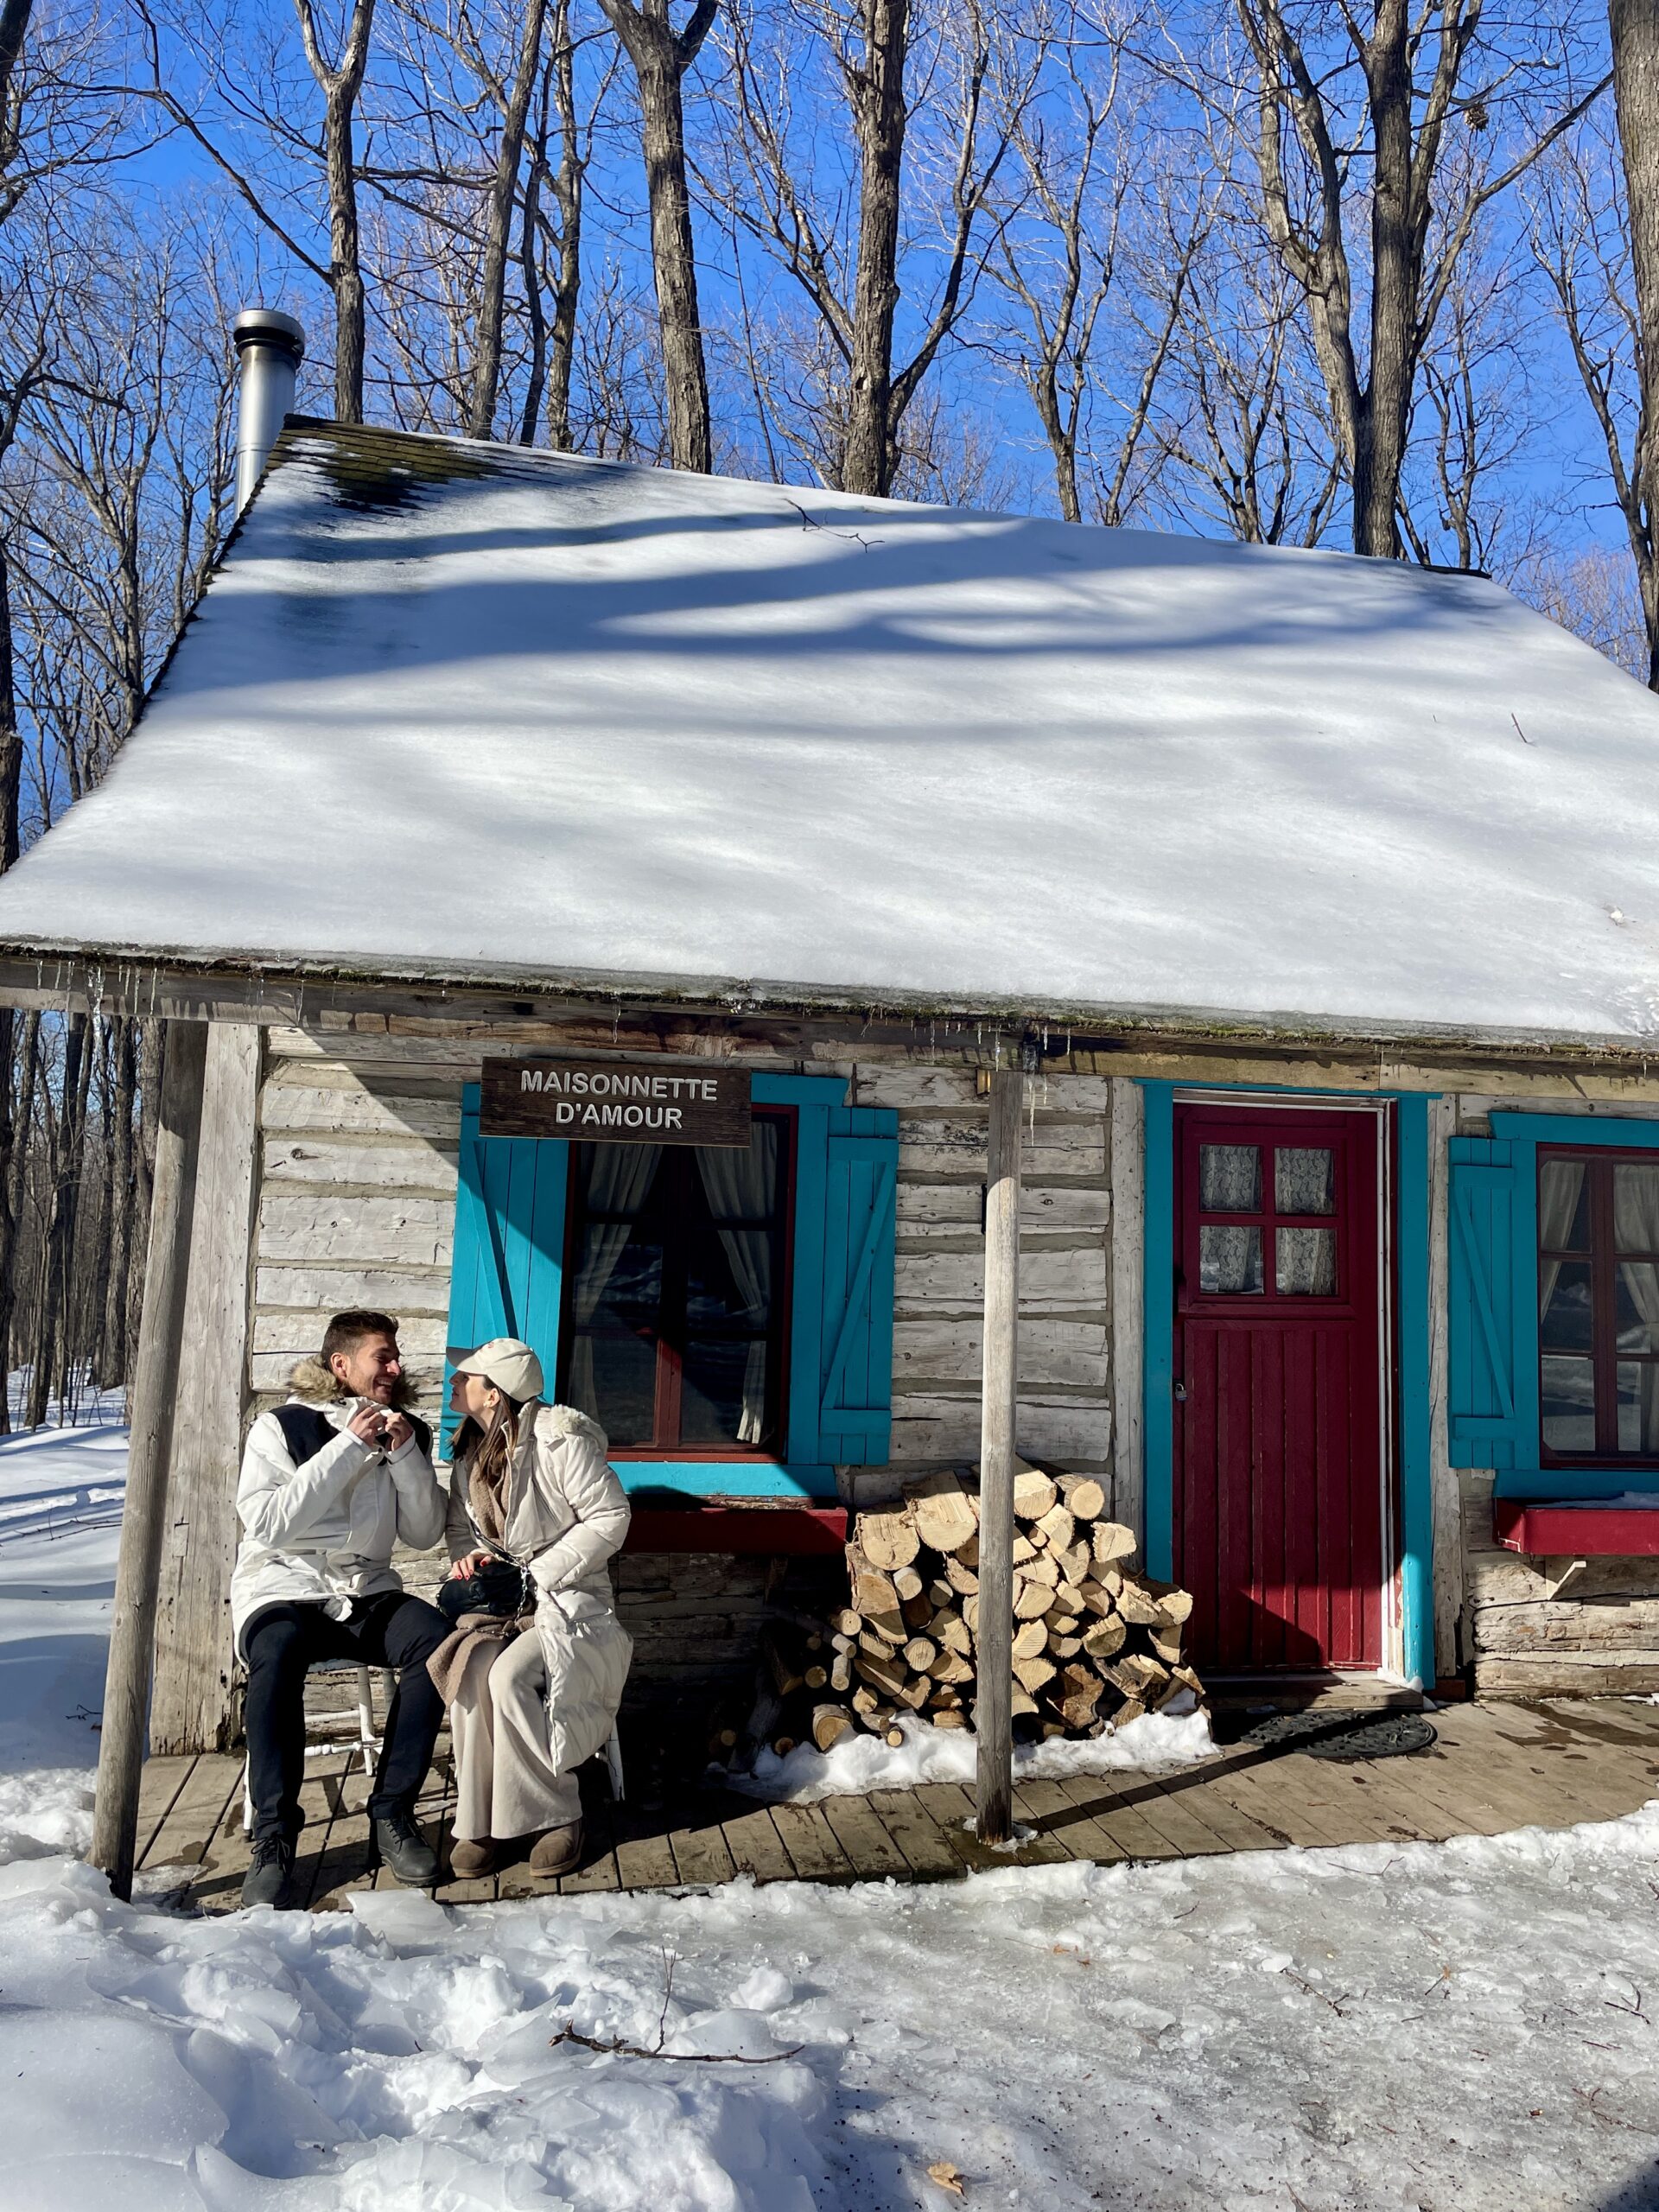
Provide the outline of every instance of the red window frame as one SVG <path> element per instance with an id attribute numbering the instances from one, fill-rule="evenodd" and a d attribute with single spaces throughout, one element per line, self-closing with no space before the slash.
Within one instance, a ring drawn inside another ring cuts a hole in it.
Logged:
<path id="1" fill-rule="evenodd" d="M 797 1114 L 791 1106 L 755 1106 L 753 1116 L 779 1125 L 781 1212 L 780 1265 L 777 1272 L 768 1342 L 767 1403 L 776 1408 L 771 1444 L 747 1445 L 735 1440 L 687 1445 L 679 1440 L 684 1332 L 685 1247 L 664 1248 L 664 1292 L 676 1282 L 681 1294 L 677 1330 L 658 1330 L 652 1439 L 642 1443 L 611 1446 L 613 1461 L 700 1463 L 739 1460 L 781 1465 L 786 1459 L 798 1140 Z M 578 1181 L 579 1155 L 573 1141 L 569 1159 L 559 1344 L 559 1387 L 563 1394 L 578 1334 L 573 1306 L 586 1220 Z M 664 1147 L 664 1164 L 673 1176 L 695 1175 L 695 1147 Z"/>
<path id="2" fill-rule="evenodd" d="M 1545 1443 L 1542 1427 L 1543 1359 L 1549 1355 L 1542 1341 L 1542 1313 L 1537 1313 L 1536 1351 L 1540 1412 L 1539 1447 L 1541 1466 L 1568 1468 L 1605 1467 L 1610 1462 L 1628 1469 L 1659 1468 L 1659 1452 L 1625 1452 L 1618 1446 L 1617 1365 L 1623 1362 L 1659 1365 L 1659 1355 L 1620 1351 L 1618 1344 L 1617 1269 L 1619 1261 L 1659 1261 L 1659 1251 L 1619 1251 L 1612 1215 L 1614 1166 L 1621 1162 L 1659 1166 L 1659 1154 L 1647 1147 L 1537 1146 L 1537 1249 L 1535 1253 L 1534 1306 L 1536 1313 L 1542 1269 L 1547 1261 L 1590 1266 L 1592 1300 L 1591 1357 L 1594 1394 L 1595 1445 L 1586 1452 L 1565 1452 Z M 1589 1249 L 1545 1247 L 1543 1241 L 1542 1181 L 1547 1163 L 1565 1159 L 1584 1166 L 1589 1201 Z"/>

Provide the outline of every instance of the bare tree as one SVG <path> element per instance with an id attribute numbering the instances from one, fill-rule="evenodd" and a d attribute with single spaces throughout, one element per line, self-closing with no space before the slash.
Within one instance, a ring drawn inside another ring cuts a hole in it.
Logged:
<path id="1" fill-rule="evenodd" d="M 544 65 L 537 118 L 529 139 L 530 155 L 524 188 L 520 253 L 530 337 L 528 368 L 519 431 L 520 443 L 534 444 L 543 415 L 547 443 L 565 449 L 572 445 L 571 399 L 581 287 L 583 198 L 595 117 L 609 82 L 607 75 L 583 119 L 577 107 L 569 0 L 554 0 L 550 54 Z M 556 130 L 557 162 L 549 161 L 549 144 Z M 548 211 L 544 193 L 551 198 L 553 216 Z"/>
<path id="2" fill-rule="evenodd" d="M 486 200 L 482 270 L 473 372 L 466 420 L 467 435 L 479 439 L 492 437 L 500 381 L 506 280 L 514 213 L 518 200 L 519 174 L 531 105 L 541 74 L 545 0 L 526 0 L 515 70 L 510 86 L 491 86 L 503 115 L 494 166 Z"/>
<path id="3" fill-rule="evenodd" d="M 1255 155 L 1265 224 L 1274 247 L 1300 289 L 1351 489 L 1353 545 L 1358 552 L 1395 557 L 1400 552 L 1399 508 L 1416 374 L 1459 260 L 1481 212 L 1588 110 L 1608 79 L 1573 98 L 1570 84 L 1552 119 L 1538 127 L 1524 111 L 1522 143 L 1437 217 L 1436 195 L 1449 134 L 1485 130 L 1500 108 L 1522 109 L 1518 81 L 1557 74 L 1519 49 L 1499 56 L 1480 74 L 1485 0 L 1445 0 L 1420 18 L 1405 0 L 1376 0 L 1368 32 L 1350 6 L 1328 7 L 1306 0 L 1235 0 L 1256 82 Z M 1369 266 L 1357 280 L 1350 240 L 1363 221 L 1369 241 Z"/>
<path id="4" fill-rule="evenodd" d="M 363 421 L 365 319 L 356 188 L 353 116 L 368 58 L 375 0 L 353 0 L 348 25 L 337 61 L 331 61 L 321 50 L 312 0 L 295 0 L 307 62 L 324 97 L 323 143 L 330 229 L 330 256 L 327 274 L 335 308 L 335 416 L 342 423 L 357 423 Z"/>
<path id="5" fill-rule="evenodd" d="M 336 61 L 325 53 L 312 0 L 293 0 L 306 67 L 324 98 L 320 146 L 296 119 L 296 99 L 283 74 L 288 58 L 273 33 L 261 51 L 248 29 L 249 50 L 226 43 L 214 49 L 204 36 L 200 11 L 184 0 L 129 0 L 141 30 L 149 65 L 148 96 L 171 124 L 193 139 L 277 245 L 329 292 L 334 309 L 334 413 L 342 423 L 363 421 L 367 306 L 357 195 L 356 111 L 367 67 L 376 0 L 350 0 L 350 15 Z M 319 157 L 328 234 L 327 253 L 307 245 L 300 234 L 315 217 L 315 168 Z M 236 140 L 251 130 L 274 173 L 263 177 L 257 162 L 237 156 Z M 190 70 L 175 69 L 163 39 L 167 29 L 193 54 Z M 233 26 L 219 25 L 222 41 Z"/>
<path id="6" fill-rule="evenodd" d="M 715 22 L 720 0 L 698 0 L 682 30 L 673 29 L 667 0 L 599 0 L 632 66 L 639 102 L 671 459 L 676 467 L 708 474 L 713 464 L 712 433 L 687 169 L 682 84 Z"/>
<path id="7" fill-rule="evenodd" d="M 1003 72 L 1004 100 L 994 110 L 988 95 L 995 29 L 982 0 L 964 0 L 928 24 L 923 93 L 908 92 L 918 31 L 910 0 L 810 0 L 798 18 L 785 6 L 779 22 L 734 18 L 722 140 L 700 175 L 735 228 L 762 244 L 802 292 L 821 323 L 823 337 L 805 350 L 825 365 L 795 388 L 818 391 L 817 470 L 840 488 L 884 496 L 901 467 L 904 416 L 970 304 L 980 265 L 976 250 L 1019 104 L 1012 67 Z M 838 190 L 818 179 L 827 121 L 816 103 L 804 103 L 798 128 L 789 94 L 791 78 L 816 79 L 826 59 L 844 103 L 859 179 L 855 233 L 849 238 Z M 906 263 L 916 268 L 925 255 L 939 267 L 928 302 L 901 346 L 898 318 Z M 930 132 L 920 237 L 905 212 L 917 132 Z M 792 443 L 801 426 L 779 424 Z"/>
<path id="8" fill-rule="evenodd" d="M 1031 64 L 1017 60 L 1013 84 L 995 87 L 1007 107 L 1010 175 L 1004 175 L 1004 212 L 986 253 L 985 270 L 1009 302 L 1008 321 L 988 340 L 993 355 L 1008 365 L 1029 397 L 1048 447 L 1062 518 L 1122 524 L 1144 486 L 1159 387 L 1173 356 L 1185 294 L 1213 219 L 1213 179 L 1191 188 L 1159 154 L 1149 104 L 1157 89 L 1150 73 L 1136 66 L 1135 45 L 1146 29 L 1144 7 L 1122 13 L 1108 0 L 1063 0 L 1029 35 L 1041 54 L 1035 93 Z"/>
<path id="9" fill-rule="evenodd" d="M 1614 134 L 1597 118 L 1551 162 L 1542 176 L 1533 212 L 1534 251 L 1555 296 L 1572 355 L 1603 442 L 1611 486 L 1630 553 L 1648 643 L 1643 679 L 1659 690 L 1659 450 L 1656 450 L 1655 407 L 1659 397 L 1649 364 L 1635 279 L 1629 209 L 1617 187 L 1623 163 Z"/>
<path id="10" fill-rule="evenodd" d="M 1231 537 L 1248 543 L 1315 544 L 1325 536 L 1343 487 L 1343 465 L 1313 365 L 1303 358 L 1293 280 L 1264 249 L 1265 242 L 1248 218 L 1236 213 L 1217 225 L 1183 294 L 1157 436 L 1168 465 L 1158 473 L 1161 500 L 1179 524 L 1208 531 L 1218 523 Z"/>
<path id="11" fill-rule="evenodd" d="M 1637 565 L 1649 642 L 1648 684 L 1659 690 L 1659 561 L 1656 561 L 1655 515 L 1659 505 L 1659 16 L 1648 0 L 1609 0 L 1618 137 L 1628 201 L 1627 242 L 1635 309 L 1632 349 L 1637 379 L 1636 418 L 1628 471 L 1620 466 L 1610 445 L 1619 499 Z M 1597 409 L 1605 435 L 1611 416 L 1604 401 Z M 1592 378 L 1586 379 L 1594 403 L 1598 394 Z"/>

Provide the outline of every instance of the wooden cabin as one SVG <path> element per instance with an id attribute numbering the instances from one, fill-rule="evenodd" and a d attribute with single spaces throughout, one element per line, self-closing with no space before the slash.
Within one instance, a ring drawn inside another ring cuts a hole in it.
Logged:
<path id="1" fill-rule="evenodd" d="M 979 1453 L 987 1102 L 994 1069 L 1024 1069 L 1018 1446 L 1107 1482 L 1150 1567 L 1193 1591 L 1192 1655 L 1206 1675 L 1521 1693 L 1659 1687 L 1659 702 L 1490 581 L 1338 556 L 925 508 L 292 418 L 114 770 L 0 884 L 0 982 L 13 1002 L 136 1008 L 206 1033 L 201 1122 L 162 1545 L 151 1744 L 167 1751 L 222 1745 L 236 1727 L 227 1593 L 241 1436 L 340 1306 L 391 1309 L 437 1414 L 449 1355 L 505 1329 L 533 1340 L 562 1395 L 597 1413 L 639 1510 L 618 1580 L 641 1694 L 672 1694 L 750 1666 L 770 1560 L 835 1554 L 840 1509 Z"/>

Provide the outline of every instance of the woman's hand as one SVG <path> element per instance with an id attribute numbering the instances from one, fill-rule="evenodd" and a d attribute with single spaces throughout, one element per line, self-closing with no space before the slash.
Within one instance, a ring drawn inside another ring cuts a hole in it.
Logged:
<path id="1" fill-rule="evenodd" d="M 490 1562 L 493 1555 L 489 1552 L 480 1550 L 467 1554 L 456 1561 L 451 1568 L 448 1579 L 460 1580 L 470 1579 Z"/>

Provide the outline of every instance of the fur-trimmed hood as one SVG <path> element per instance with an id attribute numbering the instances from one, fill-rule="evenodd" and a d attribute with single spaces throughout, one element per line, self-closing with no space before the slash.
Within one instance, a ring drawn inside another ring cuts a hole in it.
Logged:
<path id="1" fill-rule="evenodd" d="M 353 1395 L 346 1390 L 319 1356 L 308 1356 L 297 1363 L 290 1373 L 289 1382 L 293 1394 L 308 1402 L 322 1406 L 348 1402 Z M 415 1403 L 416 1390 L 407 1374 L 400 1376 L 391 1402 L 394 1410 L 405 1411 Z"/>
<path id="2" fill-rule="evenodd" d="M 543 1402 L 537 1415 L 537 1426 L 555 1437 L 582 1436 L 594 1445 L 601 1455 L 608 1451 L 607 1438 L 601 1425 L 580 1410 L 563 1404 Z"/>

